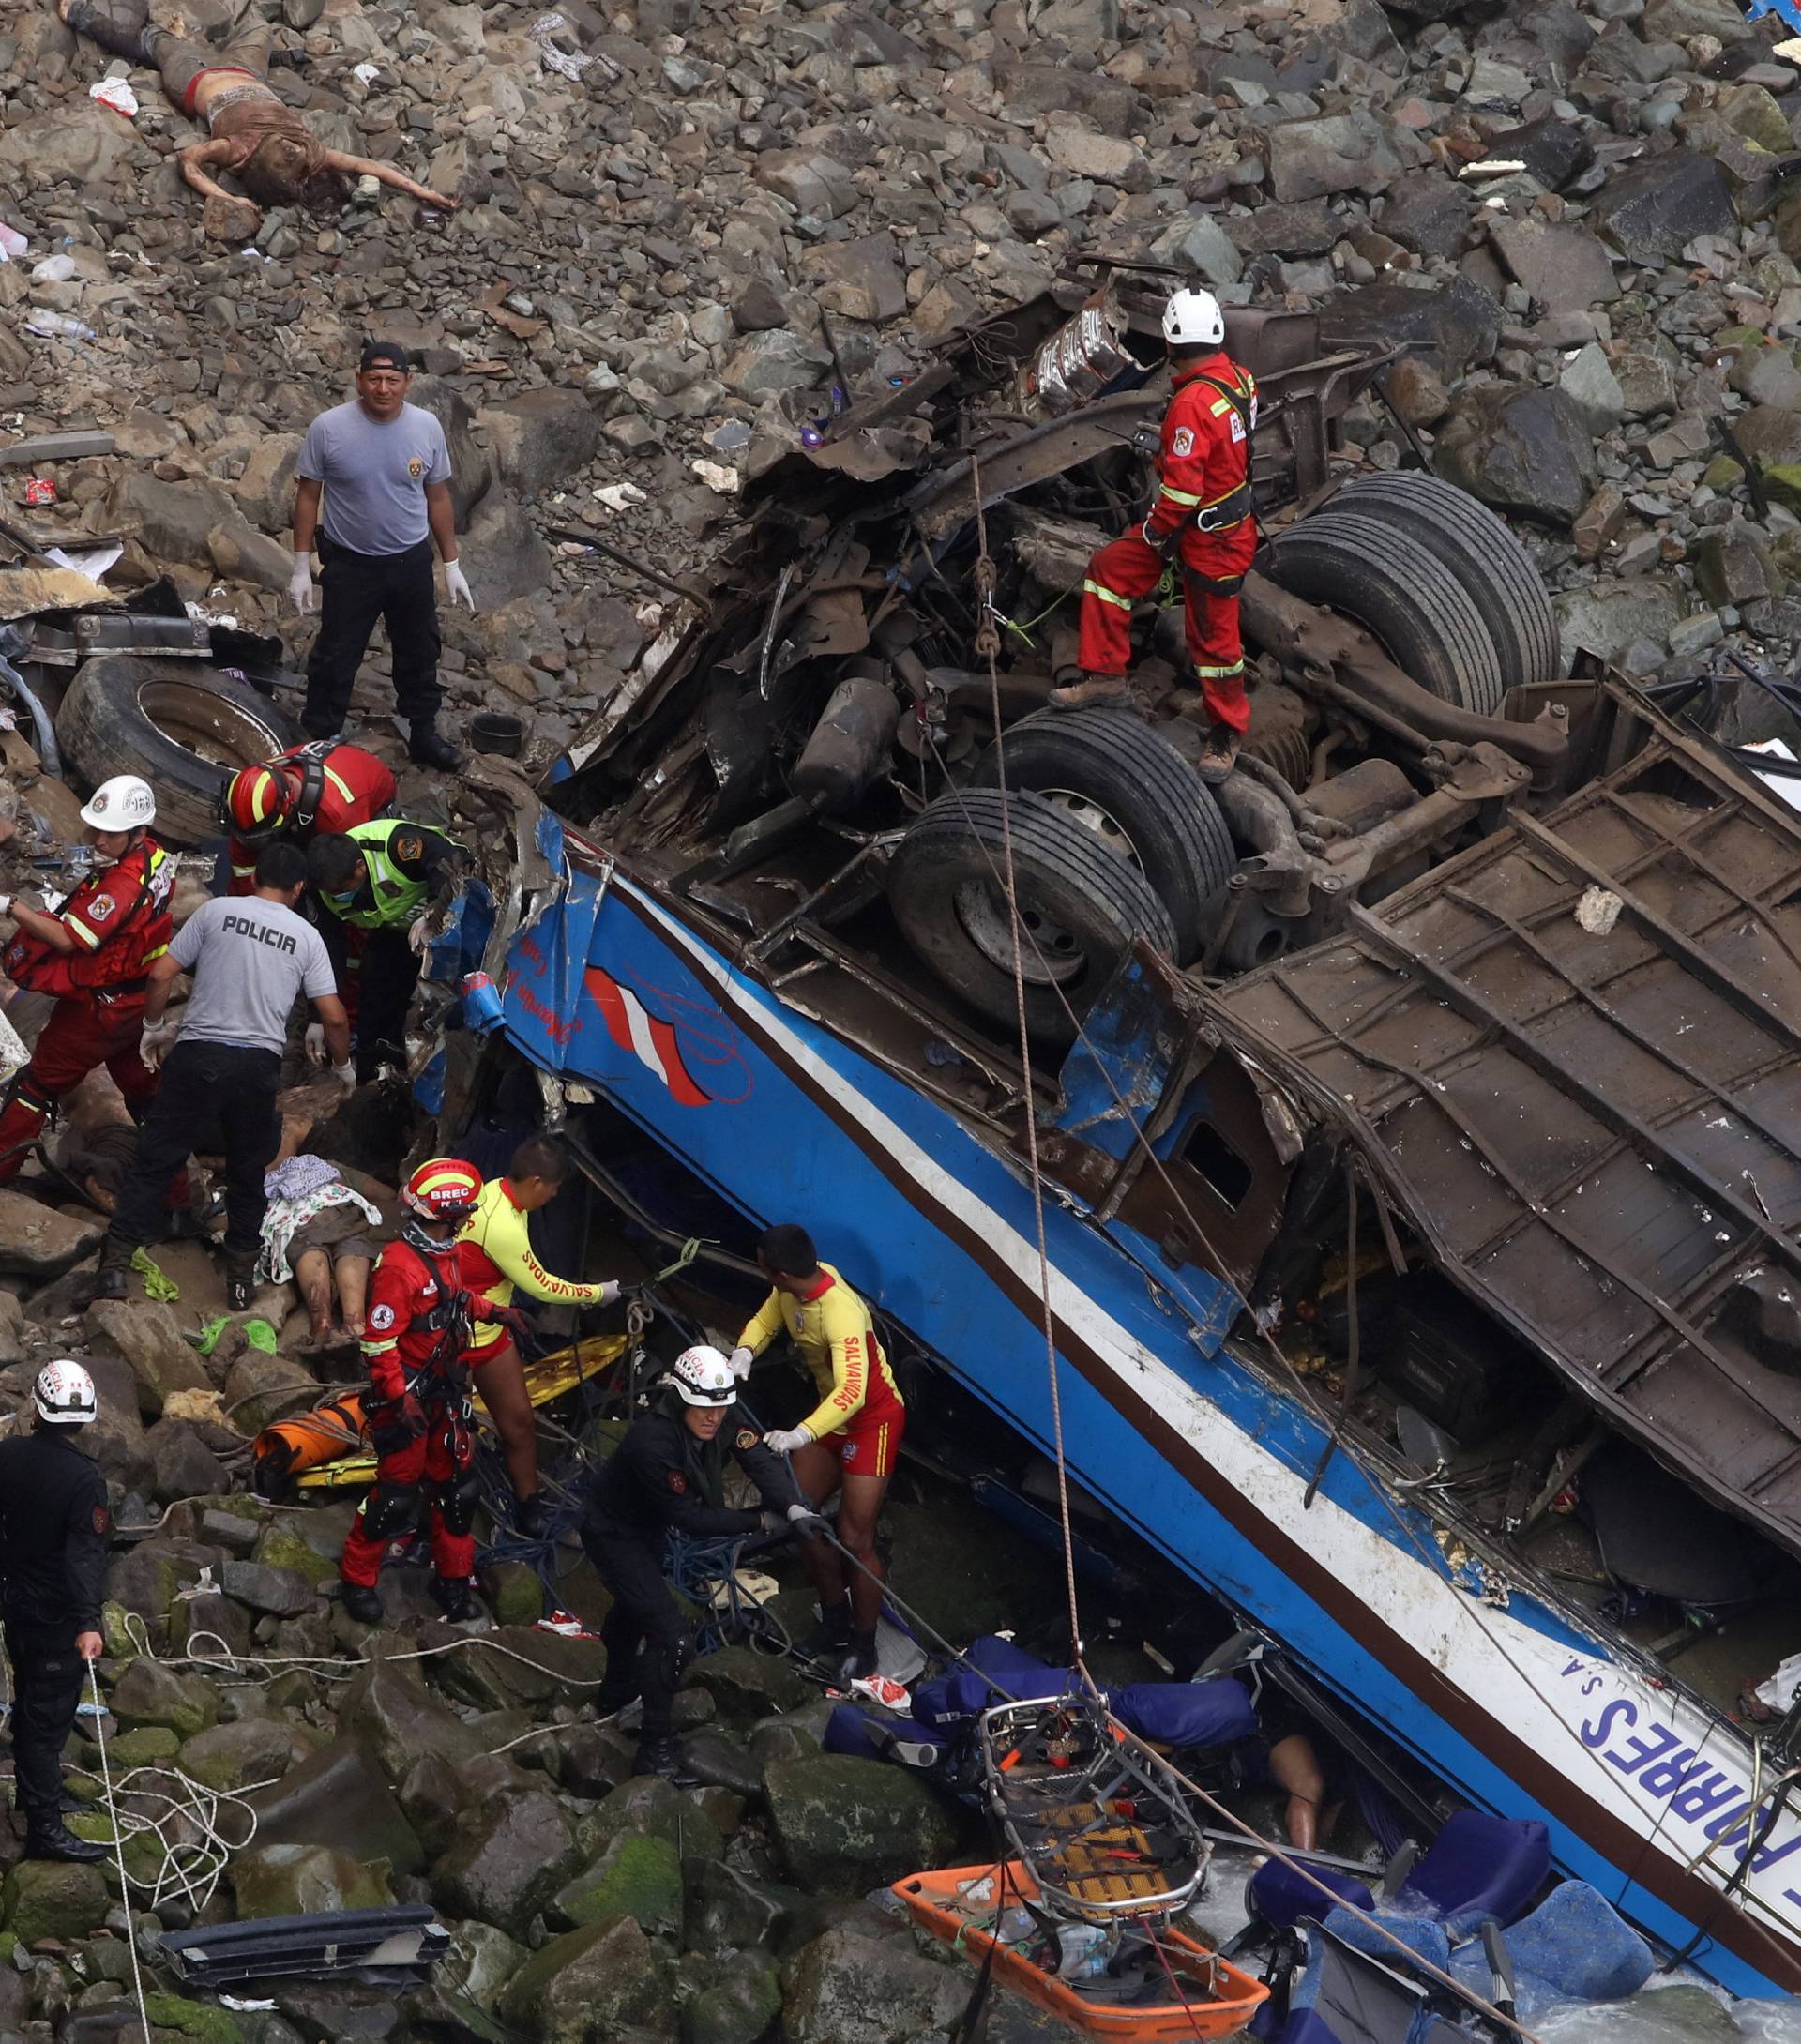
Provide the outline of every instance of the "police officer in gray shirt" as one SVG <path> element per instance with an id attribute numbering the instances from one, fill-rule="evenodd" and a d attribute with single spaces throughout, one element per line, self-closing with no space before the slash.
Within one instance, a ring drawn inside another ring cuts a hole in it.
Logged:
<path id="1" fill-rule="evenodd" d="M 302 613 L 313 605 L 310 553 L 317 539 L 323 598 L 319 631 L 309 662 L 303 726 L 311 738 L 336 737 L 343 729 L 356 675 L 378 617 L 386 623 L 397 709 L 410 724 L 409 752 L 414 761 L 449 772 L 461 765 L 462 754 L 436 726 L 443 697 L 436 672 L 441 644 L 432 571 L 432 543 L 444 561 L 447 593 L 473 610 L 473 598 L 460 559 L 449 484 L 451 470 L 443 427 L 431 413 L 405 402 L 412 373 L 406 351 L 394 343 L 368 341 L 362 349 L 355 401 L 326 411 L 312 420 L 297 461 L 291 597 Z"/>
<path id="2" fill-rule="evenodd" d="M 153 1067 L 166 1059 L 159 1089 L 143 1128 L 134 1162 L 126 1175 L 101 1251 L 97 1296 L 123 1298 L 132 1255 L 156 1231 L 170 1183 L 195 1149 L 220 1146 L 226 1158 L 227 1229 L 224 1245 L 229 1309 L 236 1312 L 249 1308 L 265 1207 L 265 1175 L 280 1143 L 276 1100 L 288 1022 L 297 996 L 304 992 L 324 1028 L 335 1075 L 348 1091 L 353 1084 L 349 1026 L 325 946 L 315 929 L 294 911 L 307 882 L 307 857 L 295 844 L 277 839 L 258 856 L 252 895 L 213 899 L 186 922 L 165 953 L 149 967 L 142 1055 Z M 193 973 L 193 990 L 175 1048 L 168 1050 L 176 1026 L 164 1014 L 174 977 L 182 969 Z"/>

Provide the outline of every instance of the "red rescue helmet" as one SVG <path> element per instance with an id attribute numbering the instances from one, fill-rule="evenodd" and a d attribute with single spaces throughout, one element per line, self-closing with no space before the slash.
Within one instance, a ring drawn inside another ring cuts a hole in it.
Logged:
<path id="1" fill-rule="evenodd" d="M 439 1158 L 428 1161 L 412 1174 L 401 1194 L 403 1204 L 416 1215 L 433 1220 L 462 1220 L 472 1212 L 484 1182 L 481 1174 L 475 1167 L 458 1158 Z"/>
<path id="2" fill-rule="evenodd" d="M 226 828 L 242 841 L 271 838 L 282 828 L 299 795 L 300 780 L 276 762 L 241 769 L 229 780 L 220 795 L 220 819 Z"/>

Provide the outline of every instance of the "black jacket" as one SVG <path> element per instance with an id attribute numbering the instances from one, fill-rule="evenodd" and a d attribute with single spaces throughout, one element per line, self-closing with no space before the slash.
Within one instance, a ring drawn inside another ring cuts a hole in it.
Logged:
<path id="1" fill-rule="evenodd" d="M 15 1622 L 50 1625 L 71 1624 L 75 1632 L 99 1629 L 111 1520 L 105 1481 L 99 1469 L 62 1427 L 47 1426 L 0 1441 L 0 1612 Z"/>
<path id="2" fill-rule="evenodd" d="M 587 1521 L 598 1533 L 631 1534 L 659 1541 L 670 1526 L 702 1538 L 756 1532 L 760 1522 L 757 1511 L 729 1507 L 723 1504 L 724 1464 L 730 1455 L 753 1481 L 766 1507 L 781 1511 L 801 1499 L 787 1462 L 763 1445 L 761 1433 L 732 1416 L 709 1443 L 701 1441 L 683 1424 L 679 1403 L 672 1410 L 657 1409 L 633 1423 L 617 1448 L 590 1483 Z"/>

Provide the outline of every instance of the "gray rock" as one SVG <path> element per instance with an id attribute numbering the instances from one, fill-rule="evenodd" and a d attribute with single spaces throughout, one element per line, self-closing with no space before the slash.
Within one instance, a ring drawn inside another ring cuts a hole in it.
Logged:
<path id="1" fill-rule="evenodd" d="M 685 2009 L 684 2044 L 756 2044 L 769 2034 L 782 2008 L 782 1995 L 776 1965 L 767 1953 L 748 1951 L 738 1954 L 731 1967 L 714 1984 L 704 1987 Z"/>
<path id="2" fill-rule="evenodd" d="M 795 1961 L 786 2008 L 786 2033 L 794 2044 L 907 2044 L 907 2040 L 939 2037 L 961 2013 L 970 1998 L 967 1978 L 922 1957 L 902 1938 L 872 1938 L 847 1925 L 832 1929 L 803 1950 Z"/>
<path id="3" fill-rule="evenodd" d="M 583 392 L 549 386 L 529 390 L 481 411 L 477 421 L 486 432 L 502 484 L 523 496 L 536 496 L 566 481 L 593 460 L 601 446 L 600 422 Z"/>
<path id="4" fill-rule="evenodd" d="M 128 1364 L 117 1358 L 91 1355 L 86 1365 L 96 1385 L 98 1417 L 81 1430 L 80 1448 L 126 1491 L 148 1491 L 154 1479 L 154 1464 L 138 1409 L 136 1382 Z"/>
<path id="5" fill-rule="evenodd" d="M 276 1419 L 310 1408 L 320 1399 L 320 1381 L 300 1364 L 282 1355 L 248 1348 L 229 1368 L 223 1388 L 223 1401 L 246 1433 L 254 1433 Z"/>
<path id="6" fill-rule="evenodd" d="M 231 489 L 240 510 L 250 523 L 264 533 L 280 536 L 291 528 L 295 485 L 295 470 L 303 436 L 294 432 L 277 432 L 259 439 L 247 458 L 243 468 Z"/>
<path id="7" fill-rule="evenodd" d="M 808 1686 L 788 1661 L 740 1646 L 726 1646 L 696 1659 L 688 1670 L 687 1682 L 709 1691 L 722 1718 L 733 1723 L 747 1725 L 770 1713 L 798 1706 L 810 1700 Z"/>
<path id="8" fill-rule="evenodd" d="M 115 189 L 128 187 L 133 179 L 148 174 L 157 160 L 131 124 L 95 101 L 77 97 L 47 113 L 29 116 L 0 133 L 0 168 L 40 186 L 62 182 Z"/>
<path id="9" fill-rule="evenodd" d="M 131 1660 L 114 1684 L 107 1700 L 112 1714 L 125 1731 L 149 1726 L 168 1729 L 186 1740 L 216 1724 L 219 1717 L 218 1692 L 211 1684 L 199 1676 L 185 1676 L 148 1658 Z"/>
<path id="10" fill-rule="evenodd" d="M 1755 33 L 1742 11 L 1729 0 L 1648 0 L 1639 27 L 1645 39 L 1681 40 L 1695 36 L 1711 35 L 1727 47 L 1752 38 Z"/>
<path id="11" fill-rule="evenodd" d="M 440 1907 L 457 1915 L 477 1917 L 518 1938 L 575 1870 L 580 1855 L 568 1821 L 554 1798 L 538 1789 L 509 1789 L 490 1796 L 482 1805 L 460 1812 L 449 1846 L 431 1871 L 432 1893 Z"/>
<path id="12" fill-rule="evenodd" d="M 1044 146 L 1051 162 L 1074 175 L 1129 190 L 1147 190 L 1153 181 L 1145 158 L 1134 144 L 1119 135 L 1096 132 L 1075 119 L 1054 119 L 1048 127 Z"/>
<path id="13" fill-rule="evenodd" d="M 193 1497 L 218 1495 L 229 1490 L 231 1481 L 224 1467 L 191 1422 L 173 1418 L 160 1420 L 146 1431 L 144 1443 L 152 1459 L 154 1496 L 164 1505 Z"/>
<path id="14" fill-rule="evenodd" d="M 730 310 L 734 323 L 740 333 L 761 332 L 786 326 L 790 316 L 786 302 L 774 285 L 763 276 L 752 275 L 736 285 L 731 297 Z"/>
<path id="15" fill-rule="evenodd" d="M 1451 409 L 1451 398 L 1443 380 L 1425 359 L 1415 356 L 1402 356 L 1388 371 L 1387 396 L 1406 423 L 1415 427 L 1432 427 Z"/>
<path id="16" fill-rule="evenodd" d="M 218 574 L 225 580 L 272 592 L 286 590 L 294 561 L 290 549 L 275 538 L 255 530 L 248 521 L 235 514 L 212 528 L 207 535 L 207 556 Z"/>
<path id="17" fill-rule="evenodd" d="M 483 1750 L 479 1734 L 427 1692 L 412 1663 L 390 1661 L 375 1651 L 372 1635 L 371 1650 L 377 1655 L 348 1685 L 339 1705 L 339 1734 L 361 1738 L 389 1783 L 401 1783 L 416 1762 L 431 1757 L 453 1765 Z"/>
<path id="18" fill-rule="evenodd" d="M 750 331 L 735 347 L 719 374 L 726 387 L 737 395 L 752 400 L 792 389 L 810 389 L 817 386 L 832 366 L 830 352 L 821 343 L 805 339 L 789 328 Z"/>
<path id="19" fill-rule="evenodd" d="M 826 314 L 870 324 L 881 324 L 900 317 L 907 310 L 906 279 L 893 234 L 886 232 L 817 246 L 802 259 L 801 271 L 813 286 L 813 300 Z"/>
<path id="20" fill-rule="evenodd" d="M 463 563 L 477 610 L 494 611 L 547 589 L 552 579 L 553 561 L 549 547 L 538 535 L 518 500 L 505 490 L 490 490 L 474 514 L 468 531 L 468 559 Z"/>
<path id="21" fill-rule="evenodd" d="M 0 1927 L 11 1932 L 24 1950 L 42 1938 L 67 1943 L 89 1937 L 104 1924 L 110 1907 L 105 1878 L 99 1867 L 25 1859 L 9 1870 L 0 1889 Z"/>
<path id="22" fill-rule="evenodd" d="M 280 2014 L 294 2025 L 307 2044 L 383 2044 L 401 2028 L 401 2008 L 392 1991 L 327 1982 L 280 1983 L 272 1993 Z"/>
<path id="23" fill-rule="evenodd" d="M 782 1942 L 788 1928 L 805 1914 L 809 1900 L 803 1891 L 771 1884 L 714 1858 L 687 1863 L 687 1941 L 691 1949 L 719 1956 L 738 1949 L 773 1948 Z"/>
<path id="24" fill-rule="evenodd" d="M 1703 598 L 1717 609 L 1728 606 L 1737 609 L 1781 594 L 1780 581 L 1763 536 L 1743 521 L 1735 520 L 1723 526 L 1712 528 L 1703 535 L 1694 553 L 1695 586 Z"/>
<path id="25" fill-rule="evenodd" d="M 486 2010 L 492 2008 L 502 1991 L 530 1956 L 525 1948 L 498 1930 L 472 1919 L 451 1925 L 452 1938 L 450 1952 L 442 1964 L 440 1978 L 448 1989 Z"/>
<path id="26" fill-rule="evenodd" d="M 1626 408 L 1624 395 L 1607 355 L 1597 344 L 1592 343 L 1579 351 L 1559 376 L 1559 389 L 1575 403 L 1591 433 L 1599 437 L 1622 421 Z"/>
<path id="27" fill-rule="evenodd" d="M 487 453 L 474 436 L 472 412 L 460 391 L 437 375 L 415 374 L 408 390 L 408 401 L 432 413 L 444 430 L 452 471 L 449 486 L 458 531 L 467 530 L 475 507 L 485 497 L 492 483 L 492 469 Z"/>
<path id="28" fill-rule="evenodd" d="M 71 1217 L 8 1188 L 0 1188 L 0 1273 L 47 1278 L 65 1271 L 97 1247 L 105 1228 L 104 1219 Z"/>
<path id="29" fill-rule="evenodd" d="M 1197 275 L 1207 285 L 1237 283 L 1243 272 L 1243 257 L 1218 220 L 1203 212 L 1177 222 L 1153 244 L 1154 258 Z"/>
<path id="30" fill-rule="evenodd" d="M 1492 357 L 1500 334 L 1500 308 L 1489 294 L 1460 276 L 1439 287 L 1423 290 L 1384 281 L 1364 285 L 1331 301 L 1322 314 L 1323 339 L 1378 336 L 1388 341 L 1407 341 L 1430 348 L 1426 358 L 1447 382 Z"/>
<path id="31" fill-rule="evenodd" d="M 1342 226 L 1324 201 L 1316 200 L 1284 205 L 1263 204 L 1248 214 L 1222 216 L 1217 223 L 1241 254 L 1247 257 L 1270 254 L 1289 257 L 1326 254 L 1342 235 Z M 1466 213 L 1468 208 L 1460 201 L 1460 212 Z M 1434 188 L 1443 182 L 1433 178 Z"/>
<path id="32" fill-rule="evenodd" d="M 1757 406 L 1774 406 L 1801 412 L 1801 372 L 1791 351 L 1779 345 L 1748 345 L 1740 352 L 1728 379 L 1731 386 Z"/>
<path id="33" fill-rule="evenodd" d="M 1642 418 L 1673 411 L 1677 399 L 1675 371 L 1662 356 L 1652 353 L 1629 350 L 1612 361 L 1612 369 L 1621 390 L 1626 418 Z"/>
<path id="34" fill-rule="evenodd" d="M 1530 175 L 1548 190 L 1557 190 L 1589 168 L 1595 157 L 1594 145 L 1579 123 L 1548 114 L 1537 120 L 1494 135 L 1490 140 L 1491 153 L 1498 159 L 1523 161 Z"/>
<path id="35" fill-rule="evenodd" d="M 1270 187 L 1276 201 L 1284 204 L 1357 189 L 1381 189 L 1406 169 L 1387 129 L 1370 112 L 1358 111 L 1276 124 L 1268 132 Z"/>
<path id="36" fill-rule="evenodd" d="M 346 1854 L 320 1845 L 256 1843 L 233 1858 L 230 1870 L 238 1917 L 248 1919 L 389 1906 L 394 1899 L 384 1875 Z"/>
<path id="37" fill-rule="evenodd" d="M 317 1594 L 312 1581 L 296 1571 L 254 1562 L 233 1559 L 224 1564 L 220 1583 L 226 1595 L 254 1611 L 289 1618 L 312 1610 Z"/>
<path id="38" fill-rule="evenodd" d="M 1571 672 L 1580 655 L 1586 653 L 1602 661 L 1610 660 L 1636 641 L 1650 640 L 1664 645 L 1683 611 L 1679 592 L 1658 577 L 1637 576 L 1618 581 L 1598 581 L 1551 598 L 1560 634 L 1560 671 Z"/>
<path id="39" fill-rule="evenodd" d="M 1620 295 L 1612 263 L 1602 243 L 1583 228 L 1571 225 L 1550 225 L 1531 219 L 1495 220 L 1490 235 L 1510 272 L 1538 306 L 1553 313 L 1612 302 Z"/>
<path id="40" fill-rule="evenodd" d="M 1460 253 L 1468 237 L 1473 215 L 1473 200 L 1460 188 L 1435 171 L 1411 174 L 1395 181 L 1377 217 L 1381 232 L 1420 256 L 1451 259 Z"/>
<path id="41" fill-rule="evenodd" d="M 1599 233 L 1634 263 L 1659 263 L 1678 257 L 1688 243 L 1705 235 L 1736 235 L 1736 217 L 1729 181 L 1714 159 L 1681 148 L 1630 164 L 1612 174 L 1592 215 Z"/>
<path id="42" fill-rule="evenodd" d="M 286 1773 L 280 1781 L 250 1799 L 257 1819 L 257 1844 L 326 1845 L 361 1862 L 384 1861 L 394 1874 L 411 1874 L 426 1863 L 421 1844 L 369 1749 L 356 1739 L 341 1735 Z"/>
<path id="43" fill-rule="evenodd" d="M 119 474 L 106 502 L 107 518 L 113 528 L 137 535 L 150 553 L 179 562 L 210 565 L 209 534 L 235 517 L 235 506 L 222 487 L 208 481 L 165 481 L 144 469 L 129 466 Z"/>
<path id="44" fill-rule="evenodd" d="M 771 1825 L 791 1876 L 807 1887 L 860 1892 L 943 1860 L 955 1847 L 960 1830 L 932 1788 L 912 1775 L 879 1763 L 833 1755 L 813 1760 L 776 1762 L 765 1771 L 764 1783 Z"/>
<path id="45" fill-rule="evenodd" d="M 821 220 L 832 220 L 854 209 L 859 196 L 851 172 L 844 164 L 816 149 L 765 151 L 758 159 L 754 174 L 755 182 L 788 201 L 802 215 Z"/>
<path id="46" fill-rule="evenodd" d="M 653 1834 L 621 1832 L 610 1840 L 597 1858 L 568 1881 L 545 1905 L 546 1921 L 555 1930 L 568 1930 L 623 1915 L 630 1917 L 648 1934 L 681 1938 L 684 1919 L 683 1865 L 674 1842 Z"/>
<path id="47" fill-rule="evenodd" d="M 96 1353 L 120 1356 L 129 1363 L 137 1385 L 140 1413 L 146 1420 L 156 1418 L 170 1393 L 182 1390 L 208 1391 L 213 1387 L 194 1349 L 187 1342 L 169 1306 L 146 1300 L 97 1301 L 85 1310 L 84 1326 L 90 1345 Z"/>
<path id="48" fill-rule="evenodd" d="M 1671 656 L 1677 658 L 1692 657 L 1719 643 L 1725 632 L 1725 623 L 1716 612 L 1709 610 L 1679 620 L 1668 634 Z"/>
<path id="49" fill-rule="evenodd" d="M 599 2038 L 628 2036 L 661 2039 L 674 2036 L 674 2020 L 665 1970 L 649 1940 L 630 1918 L 616 1918 L 570 1931 L 549 1942 L 522 1966 L 499 1999 L 498 2013 L 505 2021 L 527 2033 L 541 2044 L 597 2044 Z"/>
<path id="50" fill-rule="evenodd" d="M 180 1763 L 183 1771 L 209 1787 L 230 1792 L 281 1777 L 296 1759 L 313 1750 L 314 1734 L 299 1732 L 284 1716 L 250 1716 L 204 1730 L 183 1743 Z"/>
<path id="51" fill-rule="evenodd" d="M 1567 528 L 1589 501 L 1596 481 L 1592 436 L 1577 405 L 1563 391 L 1490 389 L 1463 401 L 1439 436 L 1434 461 L 1439 472 L 1494 508 Z"/>

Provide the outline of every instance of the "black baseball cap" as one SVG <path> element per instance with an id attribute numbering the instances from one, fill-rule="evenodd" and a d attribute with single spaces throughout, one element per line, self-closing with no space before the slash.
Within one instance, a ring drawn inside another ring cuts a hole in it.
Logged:
<path id="1" fill-rule="evenodd" d="M 376 367 L 390 367 L 404 374 L 412 373 L 412 366 L 406 350 L 398 343 L 370 340 L 363 342 L 359 363 L 359 371 L 366 371 Z"/>

